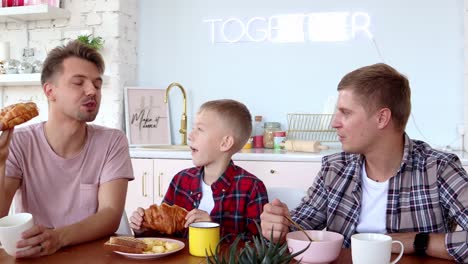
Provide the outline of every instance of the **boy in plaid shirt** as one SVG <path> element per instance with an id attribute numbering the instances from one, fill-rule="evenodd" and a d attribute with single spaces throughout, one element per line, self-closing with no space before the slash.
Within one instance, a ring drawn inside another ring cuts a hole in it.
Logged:
<path id="1" fill-rule="evenodd" d="M 230 239 L 238 234 L 243 234 L 245 240 L 259 233 L 254 222 L 260 222 L 260 215 L 263 209 L 263 205 L 268 202 L 267 192 L 263 182 L 250 173 L 235 165 L 231 158 L 236 153 L 244 146 L 251 134 L 252 126 L 251 116 L 246 106 L 237 101 L 225 99 L 206 102 L 201 107 L 196 117 L 194 126 L 189 136 L 192 159 L 195 167 L 183 170 L 175 175 L 167 191 L 163 202 L 170 205 L 175 204 L 188 210 L 185 227 L 194 222 L 211 221 L 221 224 L 221 235 L 231 235 Z M 145 210 L 138 208 L 131 216 L 131 227 L 138 233 L 144 231 L 141 226 Z"/>

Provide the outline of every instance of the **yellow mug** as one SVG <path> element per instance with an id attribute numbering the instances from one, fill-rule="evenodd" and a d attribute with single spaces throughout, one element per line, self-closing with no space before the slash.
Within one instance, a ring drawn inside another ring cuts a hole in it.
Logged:
<path id="1" fill-rule="evenodd" d="M 220 226 L 218 223 L 210 222 L 196 222 L 189 225 L 189 250 L 190 254 L 196 256 L 201 257 L 205 257 L 208 253 L 208 257 L 215 253 L 215 249 L 220 239 Z"/>

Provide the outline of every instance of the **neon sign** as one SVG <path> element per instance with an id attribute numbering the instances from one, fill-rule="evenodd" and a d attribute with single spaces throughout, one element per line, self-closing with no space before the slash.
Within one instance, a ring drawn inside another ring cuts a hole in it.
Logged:
<path id="1" fill-rule="evenodd" d="M 291 14 L 279 15 L 268 17 L 254 17 L 244 20 L 237 18 L 230 18 L 224 19 L 218 18 L 202 20 L 204 23 L 208 23 L 211 43 L 268 42 L 281 43 L 324 42 L 347 41 L 362 36 L 372 38 L 373 36 L 370 30 L 371 20 L 369 14 L 362 12 L 327 12 L 325 13 Z"/>

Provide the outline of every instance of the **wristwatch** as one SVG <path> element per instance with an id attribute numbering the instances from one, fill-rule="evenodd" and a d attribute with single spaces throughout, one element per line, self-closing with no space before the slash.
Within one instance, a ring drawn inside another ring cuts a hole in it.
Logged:
<path id="1" fill-rule="evenodd" d="M 428 246 L 429 240 L 429 233 L 419 233 L 417 234 L 416 234 L 413 245 L 415 252 L 416 255 L 422 256 L 426 255 L 426 250 Z"/>

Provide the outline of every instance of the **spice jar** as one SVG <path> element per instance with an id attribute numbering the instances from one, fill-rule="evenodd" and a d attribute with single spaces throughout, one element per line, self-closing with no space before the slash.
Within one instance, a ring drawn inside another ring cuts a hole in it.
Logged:
<path id="1" fill-rule="evenodd" d="M 282 148 L 282 144 L 283 144 L 286 138 L 286 132 L 284 131 L 277 131 L 273 133 L 274 139 L 274 149 L 276 150 L 280 150 Z"/>
<path id="2" fill-rule="evenodd" d="M 282 130 L 281 129 L 281 124 L 278 122 L 265 122 L 264 130 L 264 134 L 263 139 L 264 148 L 270 148 L 270 149 L 274 148 L 274 132 Z"/>

